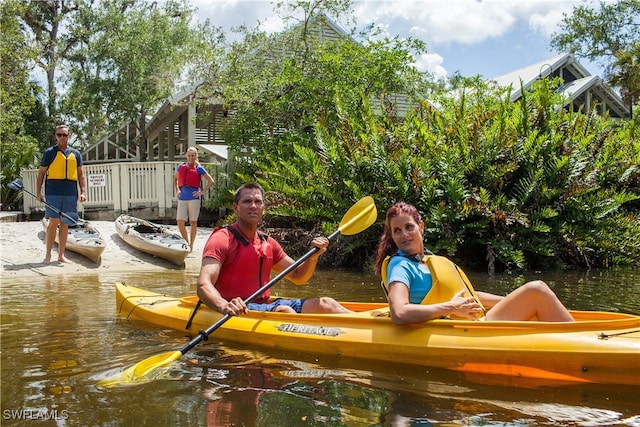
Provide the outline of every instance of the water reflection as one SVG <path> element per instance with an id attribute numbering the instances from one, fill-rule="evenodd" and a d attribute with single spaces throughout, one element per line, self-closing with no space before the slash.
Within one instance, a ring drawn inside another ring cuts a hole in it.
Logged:
<path id="1" fill-rule="evenodd" d="M 84 368 L 83 354 L 74 338 L 72 331 L 78 330 L 77 305 L 64 300 L 60 297 L 54 298 L 52 304 L 44 304 L 47 308 L 52 310 L 50 316 L 44 316 L 45 321 L 42 330 L 37 334 L 30 335 L 29 345 L 31 349 L 32 362 L 31 371 L 25 374 L 28 384 L 33 390 L 37 390 L 43 399 L 44 407 L 55 410 L 67 407 L 74 398 L 73 393 L 74 389 L 69 379 L 83 372 Z M 57 284 L 52 287 L 57 288 L 64 285 Z M 68 324 L 70 329 L 65 328 Z"/>
<path id="2" fill-rule="evenodd" d="M 566 425 L 570 426 L 613 425 L 640 426 L 640 398 L 637 388 L 549 383 L 513 378 L 475 375 L 357 360 L 255 349 L 215 340 L 215 334 L 173 365 L 166 378 L 141 385 L 103 389 L 96 387 L 96 378 L 111 370 L 126 367 L 157 354 L 182 347 L 190 339 L 182 333 L 115 318 L 114 282 L 121 281 L 169 295 L 181 296 L 194 293 L 196 272 L 166 272 L 122 275 L 111 271 L 89 276 L 27 279 L 2 284 L 1 302 L 2 366 L 2 425 L 24 425 L 26 420 L 40 419 L 43 425 L 167 426 L 222 425 L 292 426 L 307 425 L 363 426 L 376 425 Z M 571 308 L 640 313 L 640 276 L 637 272 L 608 270 L 585 273 L 540 274 Z M 307 288 L 281 282 L 273 289 L 276 294 L 300 297 L 329 295 L 341 300 L 382 301 L 384 297 L 374 276 L 342 272 L 319 272 Z M 479 274 L 468 273 L 476 287 L 502 294 L 535 275 L 489 277 Z"/>
<path id="3" fill-rule="evenodd" d="M 258 420 L 260 413 L 262 419 L 271 418 L 269 414 L 276 411 L 265 410 L 264 405 L 270 408 L 273 399 L 268 395 L 275 395 L 284 389 L 286 384 L 276 380 L 266 369 L 252 367 L 229 370 L 224 383 L 208 379 L 208 387 L 203 389 L 203 394 L 207 400 L 206 411 L 207 426 L 234 425 L 258 425 Z"/>
<path id="4" fill-rule="evenodd" d="M 270 426 L 275 425 L 442 425 L 637 425 L 640 419 L 632 410 L 638 403 L 634 388 L 628 387 L 613 392 L 609 387 L 574 385 L 558 388 L 558 384 L 520 379 L 519 387 L 514 389 L 512 384 L 486 384 L 481 376 L 472 377 L 439 370 L 417 371 L 415 367 L 386 366 L 330 358 L 317 361 L 309 361 L 309 355 L 281 353 L 279 359 L 252 349 L 232 347 L 219 343 L 213 348 L 202 349 L 190 356 L 175 379 L 192 382 L 198 393 L 180 401 L 180 411 L 190 408 L 190 417 L 197 413 L 211 426 L 232 425 Z M 355 365 L 361 365 L 362 369 L 348 368 Z"/>
<path id="5" fill-rule="evenodd" d="M 84 358 L 87 355 L 80 350 L 82 343 L 77 341 L 80 322 L 78 306 L 79 300 L 67 296 L 70 283 L 62 277 L 44 279 L 37 299 L 25 298 L 11 306 L 11 319 L 3 318 L 3 356 L 8 349 L 16 354 L 3 359 L 3 370 L 20 367 L 20 373 L 24 386 L 25 395 L 3 393 L 3 408 L 6 397 L 10 407 L 21 408 L 35 412 L 54 411 L 66 407 L 73 398 L 73 389 L 68 379 L 83 372 Z M 28 315 L 33 308 L 33 301 L 41 301 L 40 315 L 36 321 Z M 3 305 L 3 314 L 7 306 Z"/>

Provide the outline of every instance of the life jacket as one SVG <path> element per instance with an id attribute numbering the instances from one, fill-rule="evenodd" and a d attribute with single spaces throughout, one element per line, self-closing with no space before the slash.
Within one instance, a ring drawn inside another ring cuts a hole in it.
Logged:
<path id="1" fill-rule="evenodd" d="M 70 150 L 68 155 L 65 156 L 64 152 L 57 150 L 55 158 L 49 166 L 47 172 L 47 179 L 62 180 L 68 180 L 77 181 L 78 179 L 77 171 L 78 163 L 74 150 Z"/>
<path id="2" fill-rule="evenodd" d="M 423 255 L 422 261 L 427 265 L 432 277 L 432 288 L 422 300 L 420 304 L 432 304 L 444 302 L 451 300 L 459 291 L 466 288 L 466 293 L 472 295 L 479 304 L 482 305 L 473 287 L 465 273 L 454 263 L 446 257 L 431 254 Z M 388 295 L 387 269 L 390 257 L 388 256 L 383 260 L 381 272 L 383 288 Z M 412 257 L 406 257 L 415 262 L 421 262 L 413 257 Z M 478 318 L 484 314 L 479 313 Z M 391 256 L 399 256 L 397 253 Z"/>
<path id="3" fill-rule="evenodd" d="M 260 248 L 255 248 L 252 242 L 249 242 L 234 226 L 226 226 L 215 229 L 214 233 L 223 228 L 227 229 L 240 244 L 236 255 L 230 254 L 224 262 L 215 287 L 225 299 L 229 300 L 235 297 L 247 298 L 258 289 L 269 281 L 273 260 L 273 248 L 268 242 L 268 236 L 261 232 L 257 232 L 261 243 Z M 251 302 L 264 303 L 269 302 L 270 290 L 266 290 L 260 297 Z"/>
<path id="4" fill-rule="evenodd" d="M 179 169 L 183 169 L 184 173 L 179 173 L 178 176 L 179 187 L 181 188 L 186 185 L 186 186 L 194 188 L 200 188 L 201 180 L 200 174 L 198 176 L 197 163 L 192 168 L 186 163 L 182 163 L 179 167 Z"/>

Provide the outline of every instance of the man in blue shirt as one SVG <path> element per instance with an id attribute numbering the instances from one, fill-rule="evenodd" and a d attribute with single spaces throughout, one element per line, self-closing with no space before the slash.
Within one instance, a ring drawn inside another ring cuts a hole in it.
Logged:
<path id="1" fill-rule="evenodd" d="M 71 262 L 64 255 L 68 233 L 68 225 L 76 225 L 78 216 L 77 211 L 77 201 L 86 202 L 85 188 L 86 184 L 83 169 L 83 160 L 80 152 L 68 146 L 68 141 L 70 134 L 68 126 L 64 125 L 58 125 L 55 130 L 57 144 L 45 150 L 38 172 L 36 187 L 36 201 L 45 202 L 41 192 L 43 183 L 45 183 L 45 192 L 47 204 L 45 214 L 49 221 L 45 239 L 46 243 L 46 253 L 43 263 L 48 265 L 51 261 L 51 255 L 56 233 L 59 227 L 58 250 L 58 262 L 63 263 Z M 60 213 L 68 215 L 73 221 Z"/>

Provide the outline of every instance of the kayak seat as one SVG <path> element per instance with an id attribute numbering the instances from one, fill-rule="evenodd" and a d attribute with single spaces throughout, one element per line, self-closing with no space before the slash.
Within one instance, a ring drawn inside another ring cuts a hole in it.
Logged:
<path id="1" fill-rule="evenodd" d="M 94 237 L 95 237 L 96 233 L 92 233 L 85 231 L 77 230 L 79 231 L 73 231 L 73 234 L 76 238 L 83 239 Z"/>
<path id="2" fill-rule="evenodd" d="M 139 233 L 143 234 L 156 233 L 160 231 L 155 227 L 145 224 L 139 224 L 134 227 L 135 230 Z"/>

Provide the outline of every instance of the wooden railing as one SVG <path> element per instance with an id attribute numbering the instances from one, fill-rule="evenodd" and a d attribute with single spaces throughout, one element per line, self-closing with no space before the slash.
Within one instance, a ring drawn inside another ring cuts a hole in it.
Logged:
<path id="1" fill-rule="evenodd" d="M 81 212 L 104 219 L 114 219 L 123 212 L 141 212 L 140 216 L 146 219 L 174 218 L 177 204 L 173 182 L 173 178 L 176 168 L 182 162 L 123 162 L 91 165 L 84 165 L 83 168 L 87 183 L 87 201 L 78 207 Z M 211 164 L 203 164 L 214 179 L 214 184 L 207 194 L 203 197 L 205 201 L 226 187 L 226 164 Z M 23 170 L 21 174 L 24 188 L 36 194 L 37 170 Z M 24 194 L 23 211 L 27 216 L 35 211 L 44 209 L 44 205 L 36 201 L 34 197 Z"/>

